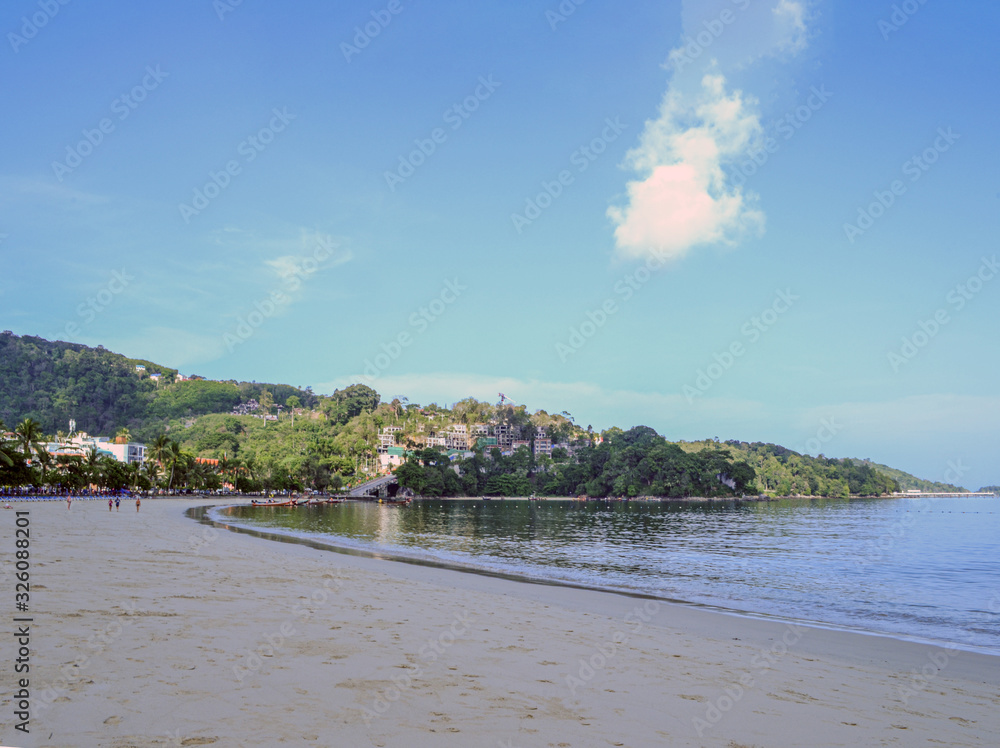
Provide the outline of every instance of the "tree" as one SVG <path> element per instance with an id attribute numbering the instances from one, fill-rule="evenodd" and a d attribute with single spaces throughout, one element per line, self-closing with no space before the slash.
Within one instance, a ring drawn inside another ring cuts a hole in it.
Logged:
<path id="1" fill-rule="evenodd" d="M 30 459 L 31 453 L 34 449 L 36 453 L 44 448 L 40 442 L 42 436 L 41 425 L 37 422 L 30 418 L 26 418 L 18 424 L 14 431 L 17 441 L 21 445 L 21 450 L 26 459 Z"/>
<path id="2" fill-rule="evenodd" d="M 85 476 L 90 483 L 100 485 L 101 479 L 101 455 L 93 444 L 85 454 L 82 466 Z"/>
<path id="3" fill-rule="evenodd" d="M 292 395 L 287 398 L 285 403 L 287 408 L 292 409 L 300 409 L 302 406 L 300 398 L 296 395 Z"/>
<path id="4" fill-rule="evenodd" d="M 265 415 L 270 414 L 272 409 L 274 406 L 274 401 L 273 396 L 268 389 L 263 389 L 259 401 L 258 410 Z"/>
<path id="5" fill-rule="evenodd" d="M 172 486 L 176 468 L 178 463 L 182 457 L 182 451 L 179 443 L 175 441 L 170 441 L 167 453 L 167 459 L 170 463 L 171 467 L 170 477 L 167 489 L 169 493 L 172 489 Z"/>
<path id="6" fill-rule="evenodd" d="M 131 441 L 131 435 L 130 430 L 126 427 L 122 427 L 117 431 L 115 439 L 117 443 L 127 443 Z"/>
<path id="7" fill-rule="evenodd" d="M 157 462 L 161 468 L 165 466 L 170 446 L 170 439 L 165 434 L 161 433 L 154 440 L 151 444 L 148 451 L 151 458 Z"/>
<path id="8" fill-rule="evenodd" d="M 150 488 L 156 488 L 156 484 L 160 479 L 160 466 L 152 460 L 147 460 L 142 467 L 142 470 L 149 482 Z"/>
<path id="9" fill-rule="evenodd" d="M 361 384 L 354 384 L 342 390 L 338 390 L 323 404 L 323 408 L 329 418 L 337 424 L 343 425 L 360 414 L 373 412 L 378 406 L 381 397 L 374 389 Z"/>
<path id="10" fill-rule="evenodd" d="M 13 459 L 11 455 L 12 447 L 8 447 L 8 443 L 4 437 L 6 431 L 6 427 L 1 418 L 0 421 L 0 465 L 13 466 Z"/>

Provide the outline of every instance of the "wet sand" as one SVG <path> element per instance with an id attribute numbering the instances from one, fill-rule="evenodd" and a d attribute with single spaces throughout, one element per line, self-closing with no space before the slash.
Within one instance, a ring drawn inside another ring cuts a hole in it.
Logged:
<path id="1" fill-rule="evenodd" d="M 206 500 L 156 499 L 110 513 L 101 501 L 12 503 L 31 514 L 30 734 L 13 730 L 16 641 L 10 636 L 2 664 L 4 746 L 271 746 L 275 745 L 533 748 L 547 746 L 724 746 L 993 745 L 1000 728 L 1000 657 L 881 637 L 758 619 L 602 592 L 532 584 L 324 551 L 215 529 L 189 520 L 183 511 Z M 14 511 L 6 510 L 0 546 L 9 608 L 13 613 Z"/>

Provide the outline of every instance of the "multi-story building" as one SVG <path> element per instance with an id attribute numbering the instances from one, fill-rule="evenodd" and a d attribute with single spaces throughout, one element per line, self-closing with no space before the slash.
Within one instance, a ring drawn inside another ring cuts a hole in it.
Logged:
<path id="1" fill-rule="evenodd" d="M 540 456 L 547 456 L 551 457 L 552 449 L 552 443 L 551 439 L 547 437 L 547 433 L 544 428 L 539 428 L 536 433 L 534 447 L 534 454 L 536 458 Z"/>
<path id="2" fill-rule="evenodd" d="M 396 446 L 396 434 L 403 431 L 402 427 L 396 426 L 389 426 L 381 429 L 378 436 L 379 440 L 378 452 L 385 455 L 389 449 Z"/>
<path id="3" fill-rule="evenodd" d="M 498 424 L 494 429 L 498 446 L 508 450 L 512 448 L 512 444 L 516 436 L 514 427 L 507 424 Z"/>
<path id="4" fill-rule="evenodd" d="M 145 459 L 145 444 L 136 442 L 119 443 L 104 437 L 92 437 L 82 432 L 65 442 L 46 444 L 46 450 L 54 456 L 66 455 L 84 457 L 93 447 L 99 455 L 108 455 L 120 462 L 127 464 L 134 463 L 143 463 Z"/>

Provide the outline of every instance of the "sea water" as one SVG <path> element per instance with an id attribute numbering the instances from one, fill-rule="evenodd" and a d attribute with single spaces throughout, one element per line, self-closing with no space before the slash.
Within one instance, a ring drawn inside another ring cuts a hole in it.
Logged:
<path id="1" fill-rule="evenodd" d="M 240 506 L 216 511 L 227 522 L 370 552 L 387 552 L 429 562 L 444 562 L 478 570 L 654 595 L 661 598 L 905 637 L 947 642 L 1000 653 L 1000 499 L 994 498 L 955 498 L 677 502 L 602 502 L 499 500 L 417 501 L 407 507 L 358 502 L 316 507 L 280 508 Z"/>

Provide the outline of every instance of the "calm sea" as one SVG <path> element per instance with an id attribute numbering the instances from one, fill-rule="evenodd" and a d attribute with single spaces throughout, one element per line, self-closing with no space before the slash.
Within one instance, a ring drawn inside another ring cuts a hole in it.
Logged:
<path id="1" fill-rule="evenodd" d="M 365 503 L 295 508 L 257 508 L 244 506 L 215 510 L 213 516 L 229 523 L 323 541 L 355 549 L 386 552 L 477 569 L 652 594 L 664 598 L 921 639 L 941 640 L 1000 653 L 1000 498 L 961 499 L 797 500 L 770 502 L 644 503 L 489 501 L 419 501 L 406 508 Z"/>

